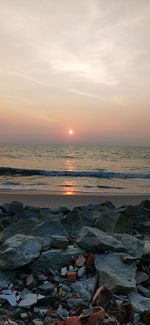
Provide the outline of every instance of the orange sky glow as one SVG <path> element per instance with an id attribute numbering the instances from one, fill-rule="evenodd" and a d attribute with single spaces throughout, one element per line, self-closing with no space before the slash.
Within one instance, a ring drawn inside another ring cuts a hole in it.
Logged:
<path id="1" fill-rule="evenodd" d="M 1 55 L 0 66 L 0 143 L 71 143 L 133 145 L 150 145 L 150 129 L 149 125 L 150 117 L 150 46 L 149 42 L 150 32 L 150 2 L 146 0 L 127 1 L 117 0 L 106 1 L 102 0 L 61 0 L 21 0 L 6 0 L 0 2 L 0 51 Z"/>

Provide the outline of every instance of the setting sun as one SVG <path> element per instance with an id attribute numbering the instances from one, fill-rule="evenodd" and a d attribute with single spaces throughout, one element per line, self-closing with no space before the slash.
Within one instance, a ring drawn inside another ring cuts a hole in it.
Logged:
<path id="1" fill-rule="evenodd" d="M 74 131 L 71 129 L 68 131 L 69 135 L 73 135 Z"/>

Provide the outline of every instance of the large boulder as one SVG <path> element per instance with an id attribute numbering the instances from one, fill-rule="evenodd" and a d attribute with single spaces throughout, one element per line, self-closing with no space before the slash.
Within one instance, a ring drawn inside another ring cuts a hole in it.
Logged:
<path id="1" fill-rule="evenodd" d="M 125 248 L 128 253 L 129 254 L 134 257 L 138 257 L 139 258 L 143 255 L 144 249 L 144 241 L 141 240 L 128 234 L 112 234 L 112 236 L 119 240 Z"/>
<path id="2" fill-rule="evenodd" d="M 67 246 L 69 247 L 65 250 L 59 249 L 51 249 L 45 252 L 43 252 L 37 260 L 33 262 L 32 267 L 33 270 L 36 271 L 41 271 L 49 268 L 53 270 L 58 270 L 64 266 L 69 265 L 73 257 L 77 257 L 84 253 L 83 252 L 81 249 L 73 247 L 74 246 Z"/>
<path id="3" fill-rule="evenodd" d="M 113 292 L 116 292 L 120 294 L 126 294 L 132 291 L 134 291 L 136 284 L 135 278 L 136 270 L 136 262 L 133 262 L 129 264 L 124 264 L 121 259 L 122 254 L 118 253 L 111 253 L 107 254 L 96 254 L 95 257 L 95 267 L 98 273 L 98 276 L 99 286 L 103 286 L 104 285 L 110 290 Z"/>
<path id="4" fill-rule="evenodd" d="M 142 221 L 138 223 L 135 225 L 135 229 L 139 231 L 138 232 L 142 233 L 143 234 L 150 234 L 150 220 L 148 221 Z"/>
<path id="5" fill-rule="evenodd" d="M 41 223 L 33 228 L 31 233 L 32 233 L 33 236 L 37 236 L 43 239 L 44 244 L 43 245 L 44 249 L 46 249 L 50 248 L 50 239 L 52 235 L 55 235 L 66 236 L 66 232 L 58 217 L 51 215 L 51 217 L 49 217 L 49 220 Z"/>
<path id="6" fill-rule="evenodd" d="M 111 209 L 105 208 L 104 212 L 103 210 L 100 216 L 96 221 L 95 219 L 95 226 L 105 232 L 124 233 L 132 233 L 133 227 L 133 223 L 130 218 L 119 212 L 114 209 Z"/>
<path id="7" fill-rule="evenodd" d="M 87 226 L 92 226 L 93 224 L 93 220 L 91 211 L 86 207 L 75 207 L 72 211 L 65 216 L 63 217 L 62 222 L 67 232 L 71 237 L 75 238 L 78 234 L 82 227 Z"/>
<path id="8" fill-rule="evenodd" d="M 132 206 L 127 206 L 124 212 L 124 214 L 132 219 L 134 225 L 138 225 L 139 222 L 143 222 L 148 221 L 150 220 L 150 201 L 148 200 L 144 200 L 138 205 Z"/>
<path id="9" fill-rule="evenodd" d="M 0 233 L 0 241 L 1 243 L 8 239 L 9 238 L 17 234 L 20 234 L 27 235 L 31 234 L 32 230 L 32 228 L 36 226 L 40 221 L 36 219 L 25 220 L 25 219 L 18 220 L 20 221 L 11 224 Z"/>
<path id="10" fill-rule="evenodd" d="M 104 232 L 96 228 L 92 227 L 83 227 L 79 233 L 76 242 L 78 246 L 87 251 L 89 251 L 95 253 L 100 253 L 106 251 L 114 251 L 118 252 L 125 251 L 124 247 L 120 241 L 116 239 Z"/>
<path id="11" fill-rule="evenodd" d="M 27 236 L 19 234 L 16 235 L 8 239 L 1 245 L 0 260 L 0 267 L 3 269 L 9 270 L 13 270 L 18 268 L 29 263 L 35 259 L 39 256 L 42 249 L 42 239 L 31 236 Z"/>

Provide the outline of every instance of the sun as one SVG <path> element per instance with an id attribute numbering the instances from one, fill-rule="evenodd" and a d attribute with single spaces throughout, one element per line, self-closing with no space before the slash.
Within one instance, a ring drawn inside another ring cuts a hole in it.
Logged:
<path id="1" fill-rule="evenodd" d="M 73 135 L 74 131 L 71 129 L 69 129 L 68 133 L 69 135 Z"/>

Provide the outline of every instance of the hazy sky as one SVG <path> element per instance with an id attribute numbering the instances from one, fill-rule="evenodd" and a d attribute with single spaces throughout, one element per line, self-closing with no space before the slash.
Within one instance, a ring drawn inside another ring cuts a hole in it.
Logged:
<path id="1" fill-rule="evenodd" d="M 137 144 L 148 145 L 150 141 L 150 0 L 145 0 L 0 0 L 0 142 L 45 143 L 77 142 L 86 143 L 115 144 Z M 69 136 L 67 132 L 71 127 L 74 131 L 74 135 Z"/>

